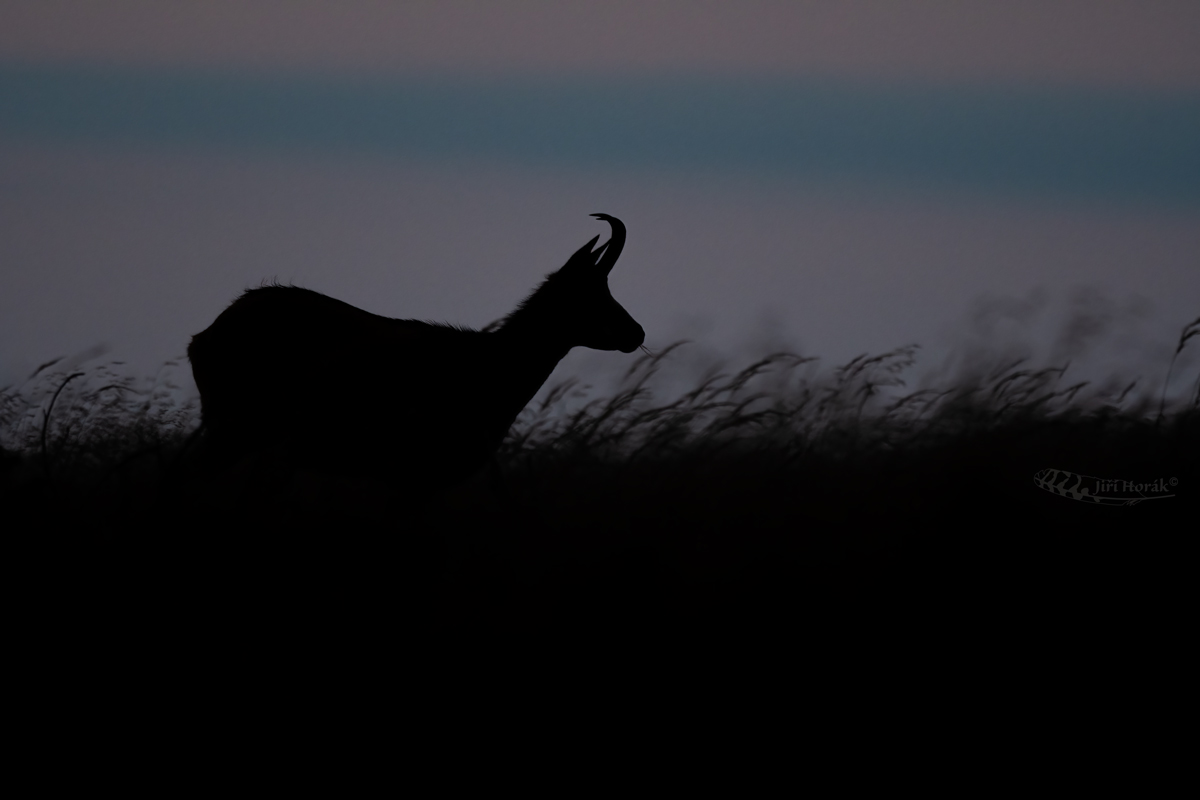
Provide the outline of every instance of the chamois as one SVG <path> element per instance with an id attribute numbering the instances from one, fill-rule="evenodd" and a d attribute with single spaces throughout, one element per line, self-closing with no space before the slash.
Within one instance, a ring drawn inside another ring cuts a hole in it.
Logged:
<path id="1" fill-rule="evenodd" d="M 417 492 L 445 487 L 466 479 L 490 461 L 513 422 L 570 349 L 577 346 L 630 353 L 644 343 L 644 330 L 611 295 L 606 279 L 626 243 L 623 222 L 606 214 L 593 214 L 611 225 L 611 240 L 593 251 L 599 236 L 590 240 L 507 316 L 483 330 L 376 315 L 308 289 L 272 284 L 245 291 L 205 330 L 193 337 L 187 351 L 200 395 L 204 435 L 216 451 L 235 456 L 262 449 L 295 464 L 327 472 L 392 477 Z"/>

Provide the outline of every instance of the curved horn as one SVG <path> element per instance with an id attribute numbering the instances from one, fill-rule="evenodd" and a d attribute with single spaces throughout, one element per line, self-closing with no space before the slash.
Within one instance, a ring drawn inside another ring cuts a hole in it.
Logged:
<path id="1" fill-rule="evenodd" d="M 609 222 L 612 229 L 612 234 L 608 243 L 602 248 L 603 254 L 596 265 L 605 276 L 610 272 L 620 255 L 624 246 L 626 237 L 626 228 L 620 220 L 607 214 L 597 213 L 590 216 Z"/>

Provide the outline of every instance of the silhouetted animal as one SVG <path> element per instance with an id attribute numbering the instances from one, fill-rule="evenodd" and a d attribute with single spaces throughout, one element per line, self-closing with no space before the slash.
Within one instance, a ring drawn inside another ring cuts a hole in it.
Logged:
<path id="1" fill-rule="evenodd" d="M 606 279 L 622 250 L 626 235 L 624 224 L 609 215 L 594 214 L 612 225 L 611 241 L 593 251 L 599 235 L 586 244 L 504 319 L 483 331 L 375 315 L 305 288 L 271 285 L 246 291 L 189 343 L 188 354 L 201 398 L 203 424 L 211 446 L 232 456 L 263 448 L 296 464 L 336 473 L 367 474 L 402 478 L 412 490 L 443 487 L 466 478 L 488 463 L 515 419 L 570 349 L 577 346 L 630 353 L 644 343 L 644 329 L 612 298 Z"/>

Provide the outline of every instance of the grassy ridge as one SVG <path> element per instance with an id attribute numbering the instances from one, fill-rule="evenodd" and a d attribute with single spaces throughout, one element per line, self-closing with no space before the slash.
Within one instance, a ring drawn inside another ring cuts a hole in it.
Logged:
<path id="1" fill-rule="evenodd" d="M 10 535 L 39 552 L 46 568 L 70 574 L 69 596 L 111 599 L 136 619 L 187 618 L 194 627 L 236 620 L 238 629 L 429 630 L 469 644 L 569 639 L 591 642 L 769 641 L 791 646 L 816 641 L 956 640 L 963 635 L 1058 637 L 1137 623 L 1171 586 L 1155 579 L 1169 552 L 1194 526 L 1200 445 L 1200 396 L 1194 390 L 1168 408 L 1164 393 L 1137 393 L 1127 384 L 1100 389 L 1064 381 L 1064 370 L 998 362 L 948 385 L 909 393 L 901 381 L 916 357 L 912 347 L 858 359 L 824 376 L 795 354 L 774 353 L 735 373 L 709 375 L 684 394 L 661 401 L 654 392 L 656 376 L 672 358 L 676 346 L 638 360 L 614 395 L 589 401 L 568 380 L 525 411 L 497 456 L 498 468 L 432 498 L 411 496 L 395 485 L 292 470 L 263 456 L 217 474 L 205 468 L 203 437 L 192 435 L 197 409 L 172 401 L 169 384 L 140 386 L 102 366 L 80 370 L 49 364 L 24 385 L 0 395 L 4 445 L 1 482 Z M 1137 482 L 1176 478 L 1176 496 L 1117 507 L 1078 502 L 1035 487 L 1034 474 L 1046 468 Z M 1176 355 L 1200 332 L 1199 319 L 1182 332 Z"/>

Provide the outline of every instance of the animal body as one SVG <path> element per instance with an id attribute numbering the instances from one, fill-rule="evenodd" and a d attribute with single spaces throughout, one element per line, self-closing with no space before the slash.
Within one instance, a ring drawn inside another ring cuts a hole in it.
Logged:
<path id="1" fill-rule="evenodd" d="M 246 291 L 189 343 L 188 354 L 201 398 L 204 433 L 216 450 L 232 455 L 263 449 L 297 464 L 325 471 L 401 478 L 414 490 L 441 488 L 464 479 L 488 464 L 513 422 L 569 350 L 577 346 L 630 353 L 644 343 L 644 329 L 613 299 L 606 281 L 626 242 L 624 224 L 609 215 L 595 214 L 612 226 L 608 243 L 593 250 L 599 236 L 589 241 L 504 319 L 482 331 L 448 325 L 379 316 L 308 289 L 271 285 Z"/>

